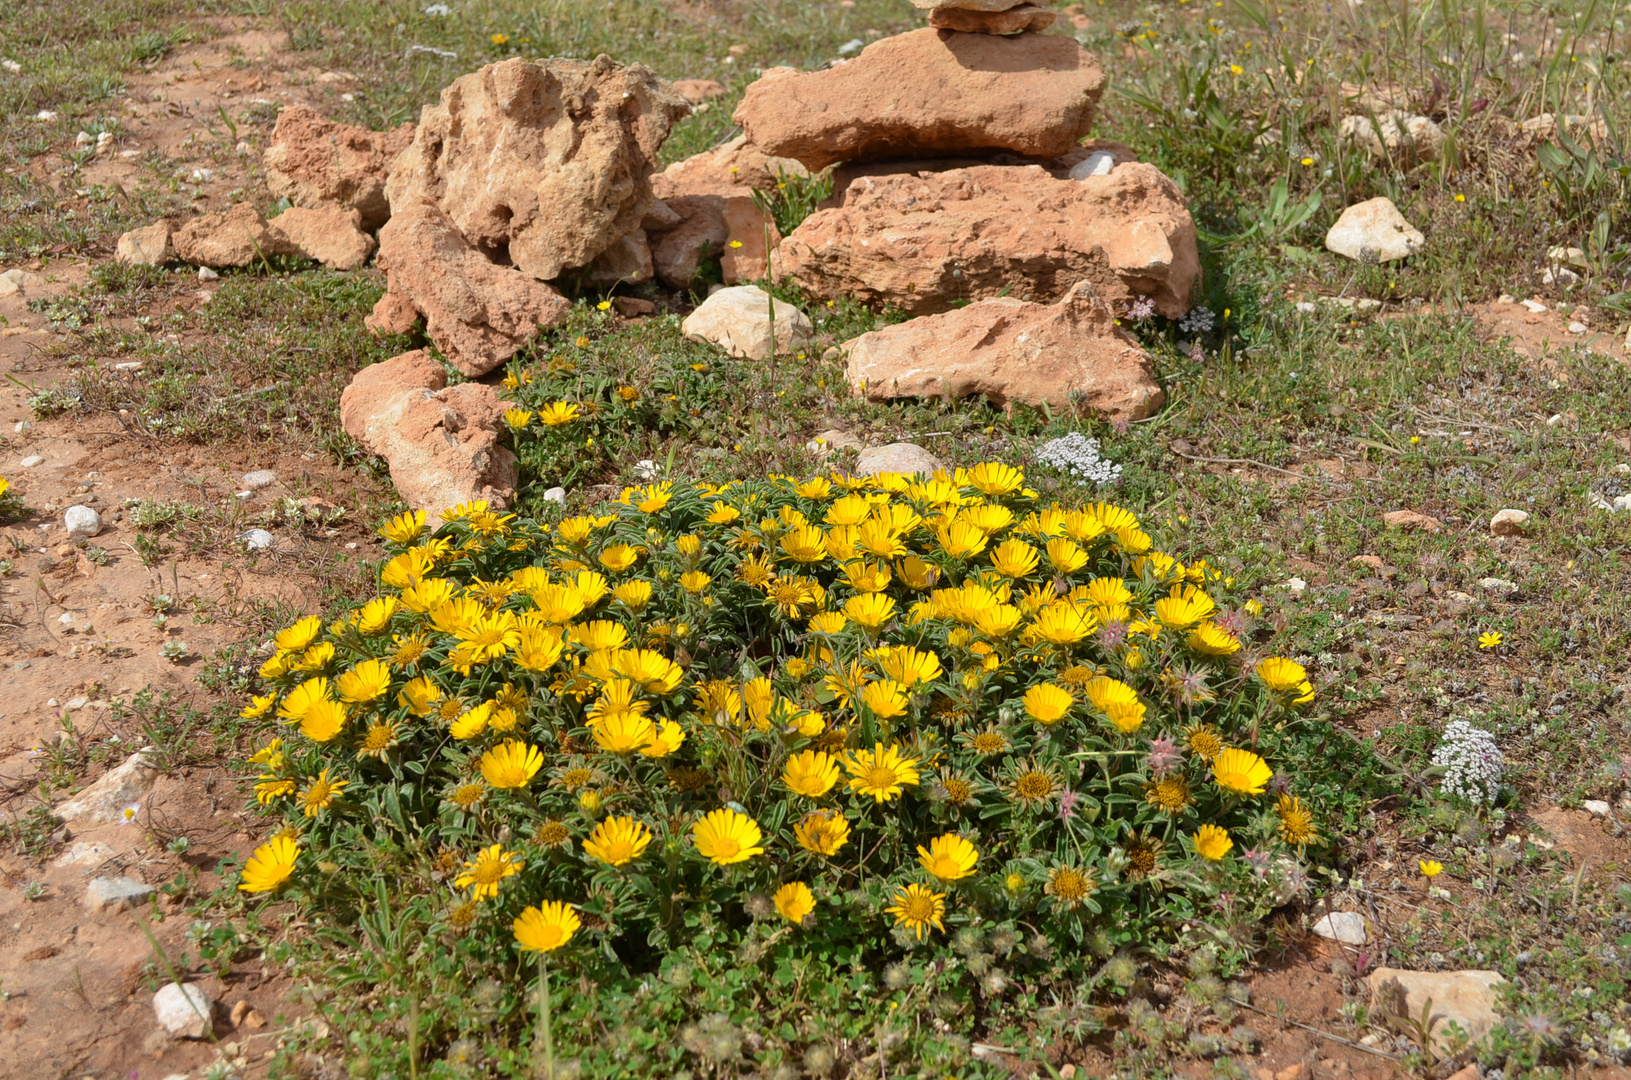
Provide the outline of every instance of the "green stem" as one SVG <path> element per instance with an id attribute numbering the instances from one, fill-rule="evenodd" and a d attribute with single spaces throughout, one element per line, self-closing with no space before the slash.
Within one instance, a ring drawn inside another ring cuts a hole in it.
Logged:
<path id="1" fill-rule="evenodd" d="M 540 1036 L 542 1041 L 543 1059 L 543 1067 L 542 1076 L 547 1080 L 554 1080 L 554 1073 L 550 1002 L 548 987 L 548 974 L 546 954 L 541 952 L 538 959 L 539 975 L 539 990 Z"/>

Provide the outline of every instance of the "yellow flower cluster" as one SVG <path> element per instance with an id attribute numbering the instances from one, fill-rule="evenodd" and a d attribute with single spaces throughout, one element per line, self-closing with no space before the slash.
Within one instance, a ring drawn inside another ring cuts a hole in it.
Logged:
<path id="1" fill-rule="evenodd" d="M 713 485 L 661 482 L 629 488 L 603 510 L 544 525 L 473 503 L 449 509 L 434 534 L 420 512 L 399 515 L 380 530 L 394 551 L 380 571 L 382 594 L 327 625 L 314 616 L 278 632 L 245 716 L 274 718 L 286 731 L 256 754 L 255 800 L 290 823 L 246 865 L 240 889 L 271 892 L 295 876 L 303 848 L 410 813 L 425 839 L 461 853 L 437 878 L 459 903 L 453 925 L 471 925 L 485 904 L 509 908 L 517 946 L 547 953 L 588 925 L 602 933 L 615 900 L 621 924 L 660 923 L 711 874 L 725 895 L 764 897 L 790 925 L 809 926 L 825 896 L 877 883 L 883 924 L 914 940 L 994 903 L 1074 932 L 1158 880 L 1200 890 L 1247 887 L 1254 874 L 1237 848 L 1318 843 L 1313 812 L 1276 777 L 1256 740 L 1262 718 L 1313 699 L 1313 684 L 1297 662 L 1267 655 L 1243 664 L 1252 617 L 1219 570 L 1160 551 L 1132 512 L 1104 502 L 1076 509 L 1044 504 L 1015 467 L 990 463 L 933 477 L 836 475 Z M 542 424 L 568 423 L 572 415 L 544 410 Z"/>

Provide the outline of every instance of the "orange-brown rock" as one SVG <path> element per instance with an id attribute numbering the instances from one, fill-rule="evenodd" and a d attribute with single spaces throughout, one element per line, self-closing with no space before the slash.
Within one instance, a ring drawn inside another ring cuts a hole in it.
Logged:
<path id="1" fill-rule="evenodd" d="M 959 7 L 937 7 L 930 10 L 929 25 L 933 28 L 960 32 L 1004 35 L 1043 30 L 1052 25 L 1056 17 L 1053 11 L 1030 4 L 1021 4 L 1006 10 L 995 12 L 977 11 Z"/>
<path id="2" fill-rule="evenodd" d="M 364 326 L 377 336 L 401 335 L 410 332 L 418 322 L 419 312 L 406 297 L 386 291 L 376 303 L 370 315 L 364 318 Z"/>
<path id="3" fill-rule="evenodd" d="M 635 284 L 651 280 L 653 273 L 653 261 L 647 235 L 643 229 L 636 229 L 633 233 L 615 242 L 598 256 L 581 275 L 583 281 L 594 287 L 606 288 L 620 284 Z"/>
<path id="4" fill-rule="evenodd" d="M 238 204 L 227 210 L 198 216 L 188 221 L 173 232 L 171 239 L 176 256 L 189 264 L 217 269 L 248 266 L 268 256 L 296 254 L 294 248 L 280 231 L 272 229 L 256 207 L 248 202 Z"/>
<path id="5" fill-rule="evenodd" d="M 566 319 L 572 305 L 551 287 L 511 267 L 497 265 L 468 242 L 450 218 L 432 205 L 422 203 L 395 206 L 395 213 L 380 234 L 379 265 L 386 271 L 388 293 L 407 301 L 425 318 L 427 336 L 460 371 L 474 378 L 500 365 L 544 328 Z"/>
<path id="6" fill-rule="evenodd" d="M 721 144 L 672 164 L 652 177 L 651 184 L 655 195 L 660 199 L 703 191 L 714 192 L 729 191 L 746 195 L 753 188 L 769 192 L 785 176 L 807 179 L 809 172 L 802 163 L 792 158 L 770 155 L 749 142 L 745 136 L 739 135 Z"/>
<path id="7" fill-rule="evenodd" d="M 728 91 L 720 82 L 710 79 L 684 79 L 673 81 L 674 90 L 692 104 L 697 105 L 723 95 Z"/>
<path id="8" fill-rule="evenodd" d="M 410 507 L 431 514 L 479 498 L 501 508 L 508 505 L 518 478 L 515 454 L 499 443 L 504 406 L 493 387 L 471 381 L 448 389 L 443 368 L 422 351 L 413 351 L 360 370 L 341 395 L 341 420 L 346 431 L 369 451 L 387 460 L 394 485 Z"/>
<path id="9" fill-rule="evenodd" d="M 393 212 L 422 200 L 436 206 L 455 223 L 470 245 L 496 258 L 502 256 L 534 280 L 552 280 L 564 270 L 584 268 L 609 247 L 638 229 L 653 203 L 650 181 L 661 142 L 691 106 L 644 65 L 620 65 L 603 55 L 593 60 L 502 61 L 457 79 L 442 91 L 439 105 L 424 108 L 415 140 L 394 165 L 387 189 Z"/>
<path id="10" fill-rule="evenodd" d="M 689 288 L 702 262 L 719 257 L 724 281 L 731 285 L 762 278 L 767 267 L 767 238 L 772 248 L 781 238 L 772 219 L 756 206 L 753 190 L 772 190 L 782 177 L 807 177 L 809 172 L 796 160 L 768 156 L 739 137 L 672 165 L 652 178 L 653 190 L 675 220 L 658 223 L 662 231 L 652 239 L 652 261 L 657 278 L 672 288 Z M 647 221 L 647 232 L 654 232 L 652 221 Z"/>
<path id="11" fill-rule="evenodd" d="M 752 144 L 768 154 L 796 158 L 812 170 L 838 162 L 954 155 L 980 151 L 1008 150 L 1034 157 L 1053 157 L 1067 152 L 1089 131 L 1105 80 L 1098 64 L 1072 37 L 1026 34 L 1010 37 L 924 29 L 874 41 L 855 59 L 837 67 L 806 73 L 771 68 L 750 86 L 733 116 Z"/>
<path id="12" fill-rule="evenodd" d="M 267 222 L 269 229 L 281 235 L 296 254 L 309 258 L 335 270 L 354 270 L 366 264 L 376 247 L 375 239 L 362 229 L 360 211 L 334 204 L 317 208 L 293 207 Z"/>
<path id="13" fill-rule="evenodd" d="M 334 121 L 301 104 L 282 109 L 263 159 L 269 186 L 275 195 L 288 198 L 297 207 L 313 209 L 334 205 L 359 211 L 363 229 L 376 230 L 389 218 L 390 208 L 385 195 L 385 183 L 392 161 L 413 141 L 414 125 L 408 122 L 388 131 L 378 132 Z"/>
<path id="14" fill-rule="evenodd" d="M 821 297 L 850 296 L 874 306 L 893 304 L 914 315 L 947 310 L 953 303 L 1006 295 L 1039 303 L 1057 300 L 1079 281 L 1090 281 L 1101 300 L 1115 308 L 1135 296 L 1150 296 L 1162 314 L 1173 318 L 1188 310 L 1190 294 L 1200 275 L 1194 224 L 1177 187 L 1153 166 L 1134 162 L 1082 180 L 1058 179 L 1039 166 L 981 166 L 930 173 L 862 176 L 849 183 L 840 206 L 814 213 L 780 243 L 772 258 L 773 271 Z"/>
<path id="15" fill-rule="evenodd" d="M 1010 298 L 989 299 L 941 314 L 922 317 L 865 334 L 847 343 L 847 376 L 855 392 L 877 402 L 902 397 L 960 398 L 979 394 L 1002 406 L 1016 402 L 1060 408 L 1085 408 L 1118 419 L 1135 420 L 1149 416 L 1165 401 L 1148 354 L 1116 324 L 1115 315 L 1082 282 L 1055 304 L 1036 304 Z"/>

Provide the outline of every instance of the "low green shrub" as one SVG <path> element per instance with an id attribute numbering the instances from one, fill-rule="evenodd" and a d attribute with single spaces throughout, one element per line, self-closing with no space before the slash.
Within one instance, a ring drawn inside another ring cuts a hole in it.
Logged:
<path id="1" fill-rule="evenodd" d="M 1104 502 L 1076 510 L 1043 504 L 1011 466 L 988 464 L 925 480 L 895 475 L 654 484 L 627 490 L 601 514 L 546 524 L 472 504 L 448 510 L 434 534 L 415 513 L 390 521 L 381 595 L 326 627 L 314 616 L 281 632 L 247 716 L 276 716 L 291 730 L 258 752 L 257 801 L 284 821 L 244 867 L 240 890 L 291 895 L 334 910 L 368 903 L 379 882 L 436 909 L 428 929 L 474 974 L 524 980 L 536 952 L 569 969 L 642 977 L 678 955 L 731 947 L 750 964 L 839 957 L 856 964 L 918 950 L 963 967 L 997 995 L 1011 971 L 1078 985 L 1186 922 L 1246 926 L 1302 888 L 1306 846 L 1319 843 L 1314 808 L 1274 769 L 1314 692 L 1299 664 L 1265 652 L 1251 603 L 1215 568 L 1159 552 L 1132 513 Z"/>

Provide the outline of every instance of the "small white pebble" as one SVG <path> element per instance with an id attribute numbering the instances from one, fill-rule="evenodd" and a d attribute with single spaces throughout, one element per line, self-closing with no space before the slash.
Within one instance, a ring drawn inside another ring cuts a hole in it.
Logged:
<path id="1" fill-rule="evenodd" d="M 39 455 L 31 455 L 22 459 L 20 463 L 21 467 L 26 468 L 33 468 L 43 463 L 45 459 Z"/>

